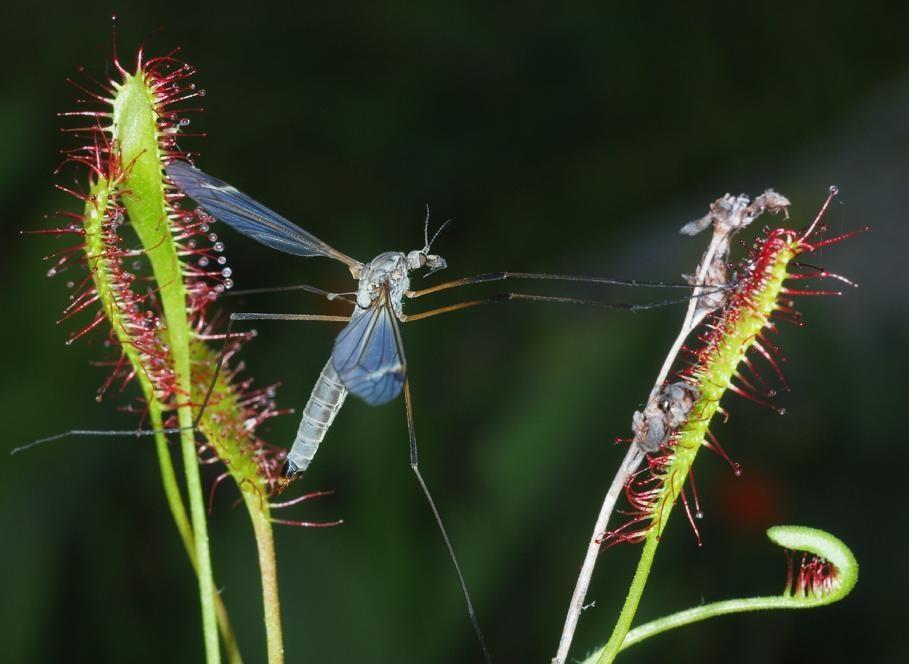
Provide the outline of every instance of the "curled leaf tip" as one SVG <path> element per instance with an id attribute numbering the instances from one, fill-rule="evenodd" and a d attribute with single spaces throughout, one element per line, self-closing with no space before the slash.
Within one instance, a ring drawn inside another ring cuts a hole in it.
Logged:
<path id="1" fill-rule="evenodd" d="M 810 600 L 815 604 L 824 604 L 836 601 L 848 595 L 858 580 L 858 563 L 852 552 L 841 540 L 822 530 L 803 526 L 781 525 L 768 529 L 767 534 L 771 541 L 790 552 L 802 552 L 802 556 L 795 570 L 795 560 L 789 555 L 790 564 L 785 595 L 795 598 Z"/>

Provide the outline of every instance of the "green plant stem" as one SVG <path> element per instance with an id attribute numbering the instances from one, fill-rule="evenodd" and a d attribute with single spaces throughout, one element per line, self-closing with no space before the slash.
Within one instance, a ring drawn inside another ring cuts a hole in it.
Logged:
<path id="1" fill-rule="evenodd" d="M 204 501 L 195 442 L 192 432 L 187 436 L 184 431 L 181 435 L 181 448 L 185 473 L 190 510 L 197 570 L 207 664 L 219 664 L 220 656 L 214 600 L 215 592 L 211 563 Z M 180 427 L 192 427 L 192 416 L 185 417 L 185 409 L 181 409 L 179 417 Z"/>
<path id="2" fill-rule="evenodd" d="M 836 582 L 827 593 L 792 593 L 788 590 L 781 595 L 734 599 L 716 602 L 696 607 L 654 620 L 626 632 L 620 645 L 616 648 L 613 638 L 601 651 L 595 652 L 582 663 L 587 664 L 612 660 L 617 653 L 650 637 L 672 629 L 722 615 L 763 610 L 790 609 L 806 609 L 833 603 L 846 597 L 856 585 L 858 578 L 858 563 L 849 548 L 840 540 L 826 532 L 801 526 L 776 526 L 768 530 L 768 535 L 775 543 L 788 549 L 806 551 L 829 561 L 836 570 Z M 637 594 L 638 600 L 643 587 L 643 582 Z M 647 581 L 645 569 L 643 581 Z"/>
<path id="3" fill-rule="evenodd" d="M 598 659 L 598 664 L 608 664 L 612 662 L 619 651 L 629 630 L 647 582 L 655 553 L 660 540 L 656 527 L 648 536 L 622 609 L 611 636 Z"/>
<path id="4" fill-rule="evenodd" d="M 198 573 L 192 529 L 178 484 L 166 436 L 158 432 L 155 436 L 155 443 L 163 487 L 170 511 L 194 571 Z M 213 595 L 217 620 L 229 664 L 242 664 L 242 658 L 229 616 L 220 594 L 215 591 Z M 164 428 L 158 403 L 150 401 L 150 422 L 153 429 L 160 430 Z"/>
<path id="5" fill-rule="evenodd" d="M 253 491 L 243 490 L 243 497 L 253 525 L 257 547 L 263 600 L 267 645 L 268 664 L 284 664 L 284 654 L 277 572 L 272 526 L 267 501 L 259 494 Z"/>
<path id="6" fill-rule="evenodd" d="M 742 598 L 715 602 L 676 613 L 644 624 L 629 631 L 620 649 L 623 650 L 650 637 L 668 630 L 704 620 L 712 617 L 736 613 L 760 610 L 781 609 L 801 609 L 810 608 L 817 605 L 788 596 L 762 596 L 764 597 Z"/>
<path id="7" fill-rule="evenodd" d="M 152 266 L 166 323 L 178 395 L 177 414 L 181 430 L 180 440 L 196 560 L 204 640 L 207 664 L 220 664 L 220 654 L 214 596 L 215 591 L 211 564 L 205 508 L 193 428 L 189 347 L 190 333 L 186 308 L 186 298 L 181 265 L 171 233 L 164 190 L 162 163 L 158 142 L 155 100 L 141 69 L 135 76 L 126 75 L 114 98 L 113 133 L 119 145 L 127 174 L 124 189 L 124 204 Z"/>

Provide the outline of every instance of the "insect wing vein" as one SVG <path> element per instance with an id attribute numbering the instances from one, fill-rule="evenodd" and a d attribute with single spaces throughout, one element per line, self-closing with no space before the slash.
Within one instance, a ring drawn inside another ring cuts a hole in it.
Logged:
<path id="1" fill-rule="evenodd" d="M 239 232 L 269 247 L 298 256 L 315 256 L 320 255 L 333 258 L 358 269 L 362 265 L 354 259 L 336 250 L 306 231 L 232 186 L 182 161 L 174 161 L 167 165 L 167 173 L 176 186 L 213 216 Z"/>
<path id="2" fill-rule="evenodd" d="M 342 382 L 349 391 L 371 405 L 379 405 L 394 399 L 402 390 L 406 368 L 399 330 L 387 294 L 383 294 L 369 309 L 356 309 L 349 324 L 341 331 L 336 339 L 332 355 L 334 367 Z"/>

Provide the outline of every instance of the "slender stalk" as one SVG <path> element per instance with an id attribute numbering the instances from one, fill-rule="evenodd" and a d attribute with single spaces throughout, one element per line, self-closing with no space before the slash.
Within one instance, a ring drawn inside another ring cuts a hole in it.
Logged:
<path id="1" fill-rule="evenodd" d="M 651 621 L 629 631 L 619 650 L 622 651 L 648 638 L 677 627 L 683 626 L 718 616 L 751 611 L 781 609 L 803 609 L 813 607 L 817 604 L 796 600 L 792 597 L 777 595 L 769 596 L 735 599 L 715 602 L 683 611 Z"/>
<path id="2" fill-rule="evenodd" d="M 659 533 L 662 529 L 654 529 L 648 536 L 632 582 L 621 612 L 610 638 L 599 657 L 596 664 L 608 664 L 612 662 L 621 648 L 635 615 L 649 575 L 655 553 L 660 540 Z"/>
<path id="3" fill-rule="evenodd" d="M 219 664 L 220 658 L 216 617 L 213 597 L 215 593 L 211 563 L 204 501 L 194 437 L 190 432 L 181 434 L 181 446 L 193 531 L 193 536 L 197 565 L 197 574 L 199 582 L 199 590 L 207 664 Z M 191 413 L 187 417 L 185 409 L 181 409 L 179 415 L 180 427 L 192 427 L 193 423 Z"/>
<path id="4" fill-rule="evenodd" d="M 197 566 L 192 529 L 176 479 L 176 475 L 166 437 L 163 433 L 156 433 L 155 438 L 155 445 L 165 494 L 171 514 L 185 548 L 193 569 L 197 572 Z M 218 625 L 229 664 L 243 664 L 237 640 L 225 606 L 219 593 L 215 590 L 213 597 Z M 164 429 L 160 409 L 157 402 L 150 402 L 150 422 L 154 430 Z"/>
<path id="5" fill-rule="evenodd" d="M 610 517 L 628 479 L 640 465 L 644 455 L 638 446 L 632 445 L 628 451 L 606 494 L 593 530 L 568 611 L 559 644 L 558 651 L 552 663 L 561 663 L 566 661 L 579 618 L 583 610 L 587 592 L 601 548 L 599 538 L 607 529 Z"/>
<path id="6" fill-rule="evenodd" d="M 252 491 L 244 491 L 243 495 L 253 526 L 257 546 L 262 592 L 266 632 L 268 664 L 284 664 L 284 651 L 275 553 L 272 527 L 267 501 Z"/>

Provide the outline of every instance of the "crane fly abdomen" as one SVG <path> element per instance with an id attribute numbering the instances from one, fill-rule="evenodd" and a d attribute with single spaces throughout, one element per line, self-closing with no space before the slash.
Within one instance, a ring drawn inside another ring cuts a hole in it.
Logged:
<path id="1" fill-rule="evenodd" d="M 288 482 L 307 469 L 332 422 L 345 401 L 348 391 L 341 382 L 336 372 L 331 358 L 329 358 L 316 382 L 311 395 L 304 409 L 298 431 L 281 473 L 282 479 Z"/>

